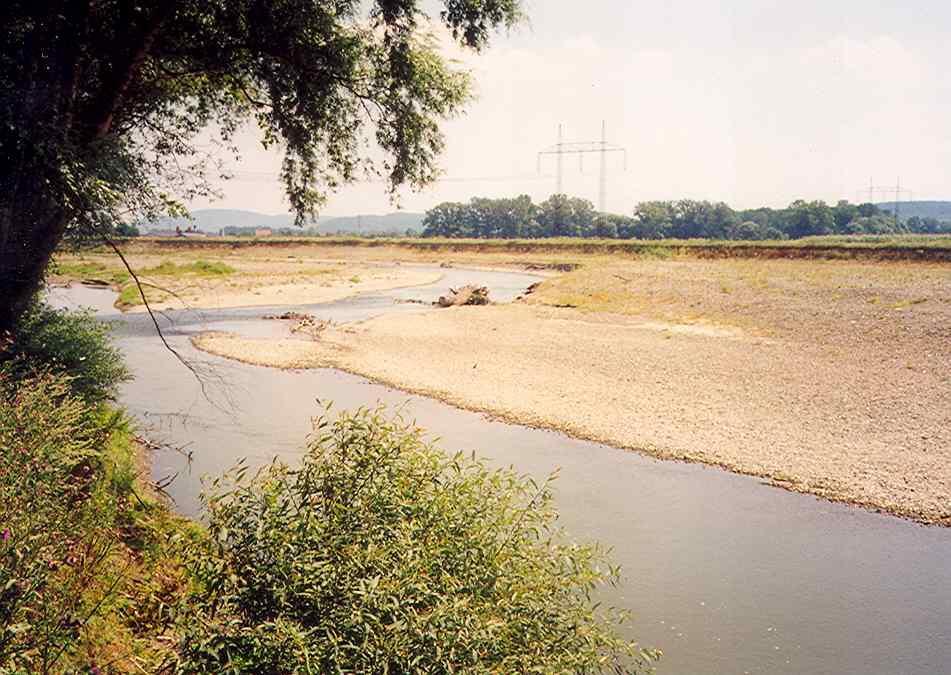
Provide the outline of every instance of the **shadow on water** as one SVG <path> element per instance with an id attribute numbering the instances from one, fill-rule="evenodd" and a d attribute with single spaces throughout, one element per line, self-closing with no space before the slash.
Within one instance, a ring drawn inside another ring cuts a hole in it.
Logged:
<path id="1" fill-rule="evenodd" d="M 931 674 L 951 672 L 951 529 L 919 526 L 903 520 L 772 488 L 754 479 L 703 466 L 656 460 L 551 432 L 507 424 L 329 369 L 291 372 L 246 365 L 195 352 L 187 336 L 202 330 L 227 330 L 262 336 L 283 334 L 284 323 L 259 320 L 276 307 L 175 313 L 169 339 L 185 356 L 212 365 L 227 386 L 227 405 L 214 405 L 203 397 L 194 378 L 163 349 L 142 316 L 113 314 L 110 293 L 75 288 L 58 292 L 60 302 L 98 306 L 103 319 L 117 321 L 116 336 L 137 379 L 123 388 L 122 401 L 143 423 L 148 433 L 193 451 L 190 466 L 175 452 L 156 453 L 154 477 L 180 474 L 168 488 L 181 512 L 196 516 L 201 474 L 219 474 L 243 457 L 260 464 L 279 456 L 290 461 L 300 456 L 312 417 L 320 412 L 317 400 L 333 400 L 337 410 L 379 404 L 399 406 L 450 450 L 474 450 L 493 461 L 542 478 L 561 466 L 555 489 L 564 527 L 580 539 L 596 539 L 613 548 L 613 558 L 622 565 L 623 583 L 607 599 L 634 612 L 631 631 L 643 644 L 665 650 L 659 673 L 884 673 Z M 511 299 L 535 279 L 527 274 L 452 271 L 437 284 L 298 309 L 337 321 L 352 321 L 391 311 L 428 311 L 417 304 L 394 304 L 393 298 L 430 300 L 448 287 L 470 281 L 490 286 L 494 298 Z"/>

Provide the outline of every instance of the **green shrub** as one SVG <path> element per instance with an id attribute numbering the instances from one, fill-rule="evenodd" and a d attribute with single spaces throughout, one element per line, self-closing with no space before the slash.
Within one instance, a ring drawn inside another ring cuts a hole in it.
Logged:
<path id="1" fill-rule="evenodd" d="M 119 350 L 110 343 L 108 326 L 96 320 L 90 311 L 56 310 L 37 300 L 20 320 L 12 342 L 7 348 L 5 369 L 13 379 L 23 379 L 32 373 L 50 370 L 69 375 L 69 381 L 73 391 L 88 401 L 94 402 L 113 398 L 118 385 L 130 377 Z"/>
<path id="2" fill-rule="evenodd" d="M 116 235 L 120 237 L 138 237 L 141 233 L 137 226 L 133 224 L 124 223 L 120 223 L 116 226 L 115 231 Z"/>
<path id="3" fill-rule="evenodd" d="M 321 420 L 299 470 L 276 462 L 249 479 L 243 467 L 224 481 L 215 481 L 206 501 L 211 547 L 192 551 L 194 573 L 201 590 L 180 648 L 179 672 L 391 672 L 642 672 L 659 653 L 642 650 L 614 633 L 622 614 L 598 610 L 590 595 L 601 585 L 617 579 L 600 548 L 569 543 L 557 528 L 549 488 L 505 470 L 491 470 L 472 457 L 446 455 L 422 441 L 418 430 L 362 410 L 329 424 Z"/>

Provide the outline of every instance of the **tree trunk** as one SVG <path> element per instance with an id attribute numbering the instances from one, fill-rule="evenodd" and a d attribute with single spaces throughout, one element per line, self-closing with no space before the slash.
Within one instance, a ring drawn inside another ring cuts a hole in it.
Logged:
<path id="1" fill-rule="evenodd" d="M 50 199 L 49 188 L 41 185 L 42 181 L 34 176 L 32 190 L 19 190 L 20 195 L 32 194 L 32 198 L 12 203 L 2 204 L 0 219 L 0 336 L 13 334 L 17 321 L 41 286 L 46 268 L 63 234 L 69 217 L 63 205 Z"/>

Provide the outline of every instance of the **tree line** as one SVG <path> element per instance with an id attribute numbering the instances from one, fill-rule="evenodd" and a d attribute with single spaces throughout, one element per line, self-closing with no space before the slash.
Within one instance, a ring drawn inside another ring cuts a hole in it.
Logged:
<path id="1" fill-rule="evenodd" d="M 690 239 L 699 238 L 745 240 L 795 239 L 816 235 L 848 234 L 943 233 L 951 232 L 951 223 L 931 218 L 914 217 L 898 221 L 889 211 L 871 203 L 855 204 L 843 200 L 834 205 L 819 201 L 796 200 L 784 209 L 762 208 L 735 210 L 725 203 L 684 199 L 673 201 L 647 201 L 638 203 L 631 216 L 598 212 L 589 200 L 556 194 L 536 205 L 528 195 L 497 199 L 477 197 L 466 203 L 445 201 L 428 211 L 423 222 L 423 236 L 455 238 L 527 238 L 572 237 L 636 239 Z"/>

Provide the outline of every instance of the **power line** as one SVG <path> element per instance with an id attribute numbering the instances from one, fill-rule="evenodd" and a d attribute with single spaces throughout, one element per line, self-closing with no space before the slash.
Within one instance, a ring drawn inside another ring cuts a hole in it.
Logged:
<path id="1" fill-rule="evenodd" d="M 602 131 L 600 141 L 564 142 L 562 134 L 562 125 L 558 125 L 558 136 L 557 143 L 537 153 L 537 170 L 540 176 L 542 156 L 547 155 L 555 155 L 557 164 L 556 181 L 556 194 L 563 194 L 563 159 L 565 155 L 579 155 L 579 166 L 583 171 L 583 158 L 585 154 L 600 153 L 599 190 L 599 210 L 605 213 L 607 196 L 607 154 L 618 152 L 623 154 L 625 172 L 627 168 L 627 152 L 625 148 L 614 144 L 609 144 L 606 139 L 606 123 L 602 120 Z"/>
<path id="2" fill-rule="evenodd" d="M 539 181 L 551 179 L 551 175 L 540 175 L 536 173 L 521 174 L 486 176 L 448 176 L 436 178 L 432 183 L 471 182 L 504 182 L 516 180 L 523 181 Z M 279 174 L 265 171 L 236 171 L 229 174 L 232 179 L 247 182 L 275 182 L 279 180 Z M 356 184 L 382 184 L 388 181 L 383 178 L 364 178 L 351 181 Z"/>
<path id="3" fill-rule="evenodd" d="M 903 195 L 907 196 L 907 201 L 914 201 L 914 191 L 901 187 L 901 178 L 898 177 L 894 186 L 876 186 L 871 178 L 869 180 L 868 193 L 869 199 L 869 203 L 875 203 L 875 197 L 876 193 L 885 197 L 895 196 L 893 200 L 880 198 L 884 204 L 890 201 L 894 204 L 894 212 L 895 224 L 897 228 L 900 221 L 900 206 Z M 864 189 L 858 191 L 859 194 L 864 194 Z"/>

